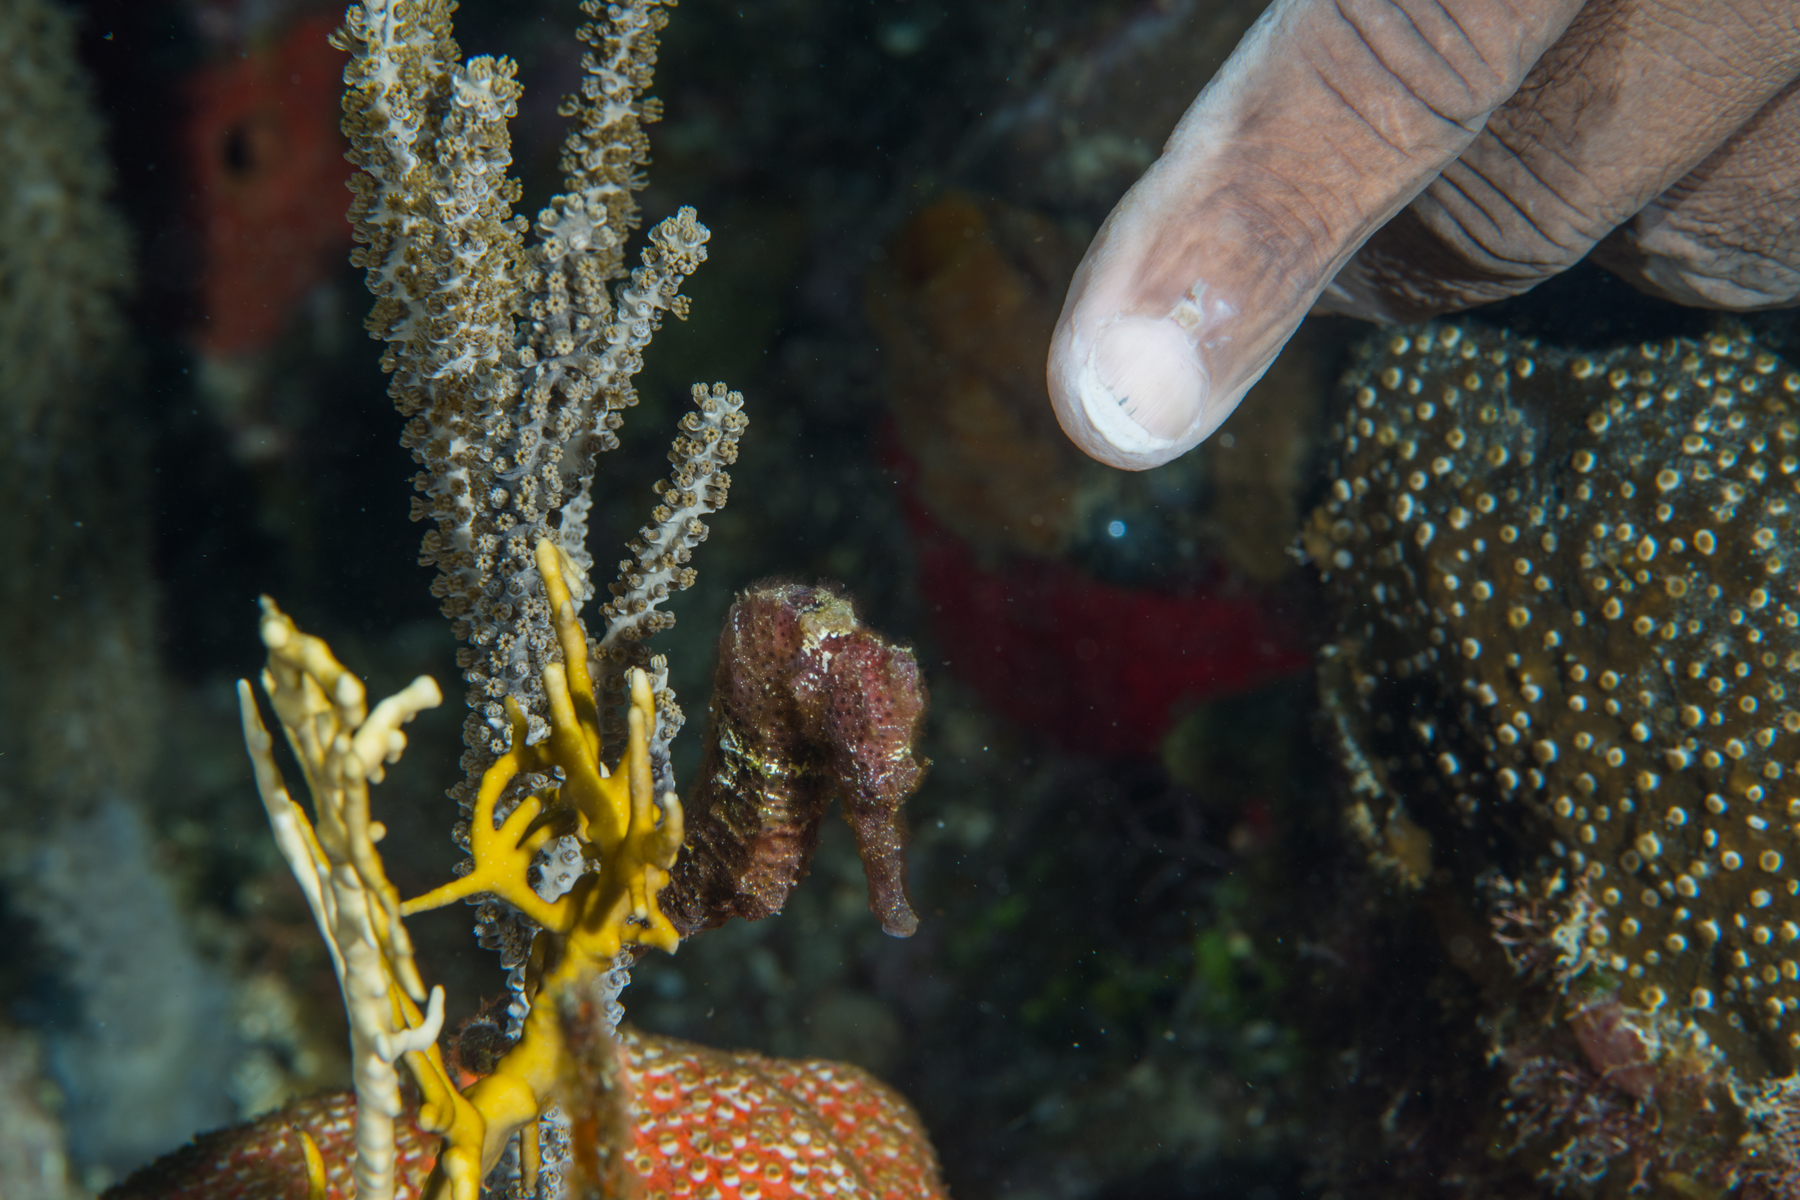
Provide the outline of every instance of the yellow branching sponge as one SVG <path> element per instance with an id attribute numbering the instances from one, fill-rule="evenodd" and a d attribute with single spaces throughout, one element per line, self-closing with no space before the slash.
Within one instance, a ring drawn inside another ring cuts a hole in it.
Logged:
<path id="1" fill-rule="evenodd" d="M 478 1200 L 481 1183 L 515 1133 L 521 1134 L 526 1194 L 532 1194 L 537 1166 L 537 1122 L 569 1066 L 559 1013 L 586 998 L 626 945 L 674 950 L 680 937 L 657 905 L 682 842 L 682 810 L 673 791 L 655 795 L 649 752 L 656 705 L 645 672 L 632 670 L 625 750 L 616 771 L 605 768 L 599 709 L 589 668 L 587 637 L 565 583 L 562 551 L 540 538 L 534 556 L 564 660 L 544 666 L 541 681 L 548 702 L 549 736 L 530 744 L 524 716 L 509 698 L 513 743 L 482 777 L 471 826 L 472 872 L 402 905 L 383 871 L 375 846 L 385 831 L 369 816 L 368 787 L 405 747 L 399 726 L 442 698 L 426 676 L 366 713 L 362 686 L 338 663 L 322 640 L 303 633 L 266 598 L 262 629 L 270 660 L 262 680 L 315 800 L 313 820 L 288 796 L 248 684 L 239 682 L 246 740 L 275 832 L 330 944 L 350 1012 L 358 1089 L 358 1200 L 383 1200 L 393 1194 L 393 1119 L 400 1111 L 394 1062 L 403 1056 L 423 1095 L 420 1125 L 444 1136 L 436 1192 L 453 1200 Z M 442 988 L 425 995 L 401 917 L 479 895 L 500 899 L 527 913 L 541 926 L 532 954 L 531 1007 L 519 1039 L 490 1073 L 461 1094 L 452 1084 L 434 1042 L 442 1024 Z M 552 838 L 573 835 L 589 868 L 563 895 L 546 899 L 529 877 L 535 856 Z M 496 825 L 501 804 L 512 805 Z"/>

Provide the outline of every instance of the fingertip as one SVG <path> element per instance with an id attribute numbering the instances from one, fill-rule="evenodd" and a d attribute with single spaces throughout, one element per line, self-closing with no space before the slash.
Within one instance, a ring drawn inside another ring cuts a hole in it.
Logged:
<path id="1" fill-rule="evenodd" d="M 1201 441 L 1212 430 L 1208 421 L 1209 377 L 1197 347 L 1185 329 L 1171 318 L 1119 317 L 1106 322 L 1085 339 L 1066 326 L 1060 330 L 1051 356 L 1050 387 L 1060 423 L 1074 442 L 1093 457 L 1121 469 L 1141 470 L 1167 463 Z"/>
<path id="2" fill-rule="evenodd" d="M 1174 320 L 1137 317 L 1112 321 L 1099 332 L 1089 363 L 1096 387 L 1084 390 L 1084 402 L 1097 423 L 1115 414 L 1127 419 L 1122 436 L 1174 443 L 1187 434 L 1204 411 L 1207 378 L 1192 340 Z"/>

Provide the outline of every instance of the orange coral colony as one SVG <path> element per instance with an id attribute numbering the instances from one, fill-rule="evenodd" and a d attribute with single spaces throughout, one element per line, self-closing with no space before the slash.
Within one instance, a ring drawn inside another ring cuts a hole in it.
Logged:
<path id="1" fill-rule="evenodd" d="M 618 1032 L 620 1079 L 631 1104 L 631 1146 L 617 1161 L 629 1194 L 649 1200 L 719 1197 L 747 1200 L 830 1197 L 840 1200 L 924 1200 L 949 1196 L 919 1118 L 904 1098 L 858 1067 L 820 1060 L 792 1060 L 721 1051 L 627 1028 Z M 138 1173 L 108 1194 L 107 1200 L 224 1200 L 305 1196 L 308 1180 L 301 1132 L 315 1141 L 324 1163 L 324 1200 L 351 1200 L 355 1098 L 346 1091 L 300 1100 L 251 1124 L 212 1133 Z M 396 1199 L 418 1200 L 435 1161 L 436 1137 L 419 1132 L 409 1114 L 396 1124 Z"/>
<path id="2" fill-rule="evenodd" d="M 898 1094 L 858 1067 L 818 1059 L 792 1060 L 720 1051 L 622 1028 L 620 1038 L 626 1083 L 635 1098 L 634 1144 L 625 1164 L 651 1197 L 734 1196 L 749 1200 L 826 1196 L 896 1200 L 947 1196 L 933 1151 L 913 1108 Z"/>

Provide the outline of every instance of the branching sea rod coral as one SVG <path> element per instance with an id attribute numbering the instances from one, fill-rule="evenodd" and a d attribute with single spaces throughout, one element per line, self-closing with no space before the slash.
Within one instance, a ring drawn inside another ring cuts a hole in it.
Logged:
<path id="1" fill-rule="evenodd" d="M 1525 897 L 1552 906 L 1539 949 L 1556 962 L 1555 980 L 1586 997 L 1566 1018 L 1580 1039 L 1580 1013 L 1613 1003 L 1619 1026 L 1651 1048 L 1637 1079 L 1680 1043 L 1746 1084 L 1792 1073 L 1800 1059 L 1800 600 L 1800 374 L 1737 328 L 1583 355 L 1476 330 L 1434 326 L 1397 332 L 1353 368 L 1335 483 L 1305 537 L 1342 622 L 1323 669 L 1324 698 L 1352 772 L 1350 820 L 1379 860 L 1416 886 L 1436 878 L 1497 909 Z"/>
<path id="2" fill-rule="evenodd" d="M 521 93 L 512 61 L 485 57 L 458 63 L 448 0 L 390 0 L 351 7 L 337 41 L 353 56 L 346 70 L 345 127 L 358 166 L 351 216 L 360 245 L 354 256 L 377 299 L 367 326 L 389 344 L 383 360 L 397 405 L 409 418 L 403 440 L 421 464 L 412 516 L 436 521 L 421 554 L 441 572 L 433 587 L 468 647 L 461 654 L 476 711 L 468 740 L 478 760 L 506 748 L 503 695 L 518 696 L 534 737 L 546 729 L 537 669 L 557 655 L 550 617 L 538 596 L 534 544 L 550 536 L 568 558 L 577 608 L 589 597 L 586 521 L 596 454 L 616 446 L 621 412 L 638 401 L 631 382 L 664 312 L 687 315 L 679 286 L 705 260 L 708 232 L 687 208 L 653 228 L 639 263 L 625 282 L 624 240 L 640 221 L 632 194 L 643 187 L 648 145 L 642 126 L 660 113 L 656 101 L 645 96 L 667 0 L 585 1 L 583 11 L 605 22 L 585 25 L 582 90 L 562 107 L 575 120 L 562 157 L 567 189 L 538 214 L 535 244 L 525 244 L 526 221 L 510 212 L 521 186 L 506 173 L 511 161 L 508 127 Z M 608 644 L 628 642 L 673 624 L 655 605 L 693 579 L 683 564 L 706 530 L 698 518 L 723 506 L 742 418 L 736 395 L 719 387 L 695 394 L 699 408 L 675 446 L 676 478 L 621 570 Z"/>
<path id="3" fill-rule="evenodd" d="M 459 661 L 469 685 L 464 782 L 452 790 L 467 814 L 484 773 L 513 743 L 507 701 L 516 702 L 529 741 L 550 733 L 549 701 L 539 684 L 544 668 L 563 659 L 536 559 L 540 539 L 555 544 L 576 613 L 593 594 L 585 537 L 596 454 L 616 446 L 622 411 L 638 402 L 631 381 L 664 312 L 686 316 L 679 285 L 704 259 L 708 232 L 686 207 L 651 230 L 638 266 L 625 277 L 624 241 L 639 221 L 634 199 L 649 152 L 643 127 L 660 109 L 645 95 L 668 0 L 585 1 L 583 84 L 561 110 L 574 121 L 561 158 L 567 186 L 536 218 L 537 242 L 526 244 L 506 125 L 522 92 L 511 60 L 481 57 L 460 63 L 447 0 L 385 0 L 350 7 L 336 41 L 349 52 L 344 124 L 359 171 L 350 213 L 360 245 L 354 256 L 377 299 L 367 327 L 389 345 L 383 358 L 397 405 L 408 418 L 403 439 L 421 465 L 412 516 L 436 522 L 422 544 L 422 561 L 440 569 L 432 587 L 462 640 Z M 626 665 L 648 668 L 657 703 L 650 750 L 661 793 L 673 787 L 665 752 L 682 719 L 661 666 L 642 652 L 641 639 L 674 623 L 657 605 L 693 581 L 689 552 L 708 532 L 701 518 L 724 506 L 744 418 L 741 395 L 699 387 L 670 456 L 675 467 L 621 569 L 603 614 L 612 622 L 592 652 L 606 762 L 615 761 L 621 728 L 615 710 Z M 485 903 L 480 918 L 484 943 L 499 950 L 519 995 L 533 926 L 513 905 Z M 572 841 L 545 846 L 540 885 L 549 893 L 568 886 L 581 867 Z M 525 1011 L 521 1000 L 513 1008 L 515 1033 Z"/>

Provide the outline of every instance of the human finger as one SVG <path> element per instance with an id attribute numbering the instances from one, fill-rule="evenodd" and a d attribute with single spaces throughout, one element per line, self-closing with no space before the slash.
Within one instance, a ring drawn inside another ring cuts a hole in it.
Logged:
<path id="1" fill-rule="evenodd" d="M 1410 321 L 1519 294 L 1579 261 L 1594 245 L 1698 166 L 1800 73 L 1800 7 L 1787 0 L 1592 0 L 1466 150 L 1398 218 L 1372 237 L 1324 292 L 1320 309 L 1370 319 Z"/>
<path id="2" fill-rule="evenodd" d="M 1720 148 L 1596 248 L 1595 259 L 1642 290 L 1687 305 L 1737 310 L 1792 306 L 1800 302 L 1800 82 L 1792 82 Z"/>
<path id="3" fill-rule="evenodd" d="M 1580 0 L 1276 0 L 1183 117 L 1160 158 L 1111 213 L 1076 273 L 1056 330 L 1048 365 L 1048 384 L 1060 423 L 1077 445 L 1103 462 L 1132 470 L 1152 467 L 1184 453 L 1223 422 L 1352 252 L 1460 154 L 1580 8 Z"/>

